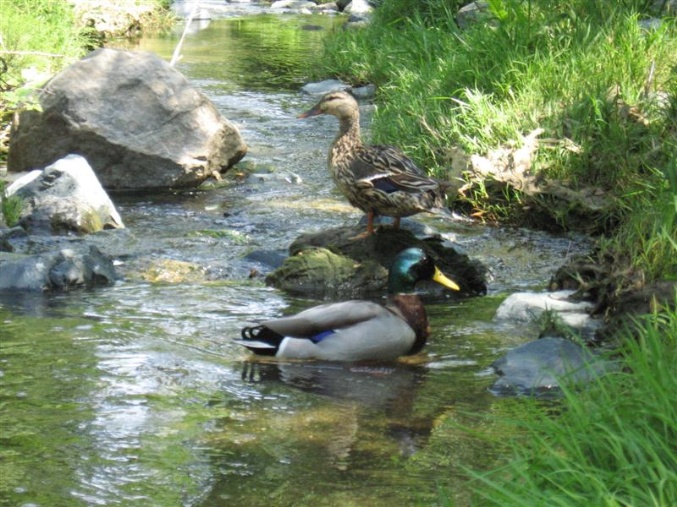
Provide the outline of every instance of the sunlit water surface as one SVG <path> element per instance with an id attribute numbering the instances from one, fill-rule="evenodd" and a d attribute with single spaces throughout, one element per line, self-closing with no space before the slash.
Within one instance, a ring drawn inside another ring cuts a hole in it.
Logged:
<path id="1" fill-rule="evenodd" d="M 456 497 L 461 506 L 466 499 L 464 470 L 489 468 L 502 459 L 499 446 L 462 430 L 463 426 L 477 427 L 500 442 L 510 430 L 499 423 L 519 411 L 519 401 L 493 397 L 487 390 L 494 379 L 488 365 L 505 350 L 532 337 L 531 330 L 496 324 L 491 318 L 504 293 L 543 286 L 553 269 L 580 246 L 576 241 L 525 231 L 503 231 L 467 223 L 421 218 L 495 269 L 488 297 L 458 301 L 446 295 L 425 296 L 434 334 L 423 354 L 398 363 L 368 366 L 297 363 L 257 363 L 230 341 L 245 323 L 306 308 L 317 301 L 298 299 L 264 286 L 261 277 L 248 278 L 255 266 L 242 258 L 255 249 L 284 250 L 299 233 L 354 223 L 360 216 L 336 194 L 324 170 L 325 153 L 336 127 L 334 118 L 294 119 L 313 100 L 298 93 L 321 46 L 322 31 L 305 29 L 310 25 L 332 29 L 334 18 L 252 16 L 216 20 L 187 38 L 178 69 L 208 95 L 225 116 L 238 125 L 250 149 L 244 163 L 249 171 L 282 175 L 273 182 L 239 178 L 234 168 L 223 187 L 173 195 L 113 196 L 128 229 L 123 235 L 102 235 L 102 250 L 122 260 L 121 271 L 136 263 L 168 259 L 196 264 L 204 276 L 197 282 L 151 283 L 131 277 L 110 288 L 51 295 L 14 294 L 0 298 L 0 506 L 142 505 L 147 506 L 379 506 L 444 504 L 444 497 Z M 137 41 L 135 48 L 171 58 L 179 33 Z"/>

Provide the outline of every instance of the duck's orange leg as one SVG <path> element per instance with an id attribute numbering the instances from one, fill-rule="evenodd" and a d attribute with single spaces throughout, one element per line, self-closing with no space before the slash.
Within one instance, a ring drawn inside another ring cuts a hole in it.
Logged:
<path id="1" fill-rule="evenodd" d="M 359 240 L 367 238 L 375 233 L 374 224 L 374 212 L 370 210 L 367 214 L 367 227 L 366 231 L 364 231 L 350 238 L 350 240 Z"/>
<path id="2" fill-rule="evenodd" d="M 374 234 L 374 212 L 370 210 L 367 214 L 367 227 L 366 236 L 369 236 Z"/>

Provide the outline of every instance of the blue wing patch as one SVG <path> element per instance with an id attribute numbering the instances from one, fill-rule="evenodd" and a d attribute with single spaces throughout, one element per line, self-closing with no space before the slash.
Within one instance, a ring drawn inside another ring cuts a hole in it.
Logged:
<path id="1" fill-rule="evenodd" d="M 317 335 L 311 337 L 310 340 L 315 344 L 317 344 L 334 334 L 336 332 L 333 330 L 328 330 L 317 334 Z"/>
<path id="2" fill-rule="evenodd" d="M 372 180 L 372 183 L 375 188 L 385 193 L 392 193 L 401 189 L 393 183 L 389 178 L 380 178 Z"/>

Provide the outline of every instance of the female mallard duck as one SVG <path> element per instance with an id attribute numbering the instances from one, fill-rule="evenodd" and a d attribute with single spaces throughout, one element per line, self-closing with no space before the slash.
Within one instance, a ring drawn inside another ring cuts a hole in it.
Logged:
<path id="1" fill-rule="evenodd" d="M 458 285 L 441 273 L 430 258 L 420 248 L 409 248 L 397 255 L 389 272 L 387 301 L 385 306 L 369 301 L 355 300 L 321 305 L 301 312 L 295 315 L 266 321 L 254 327 L 245 327 L 242 331 L 242 339 L 235 340 L 257 354 L 292 359 L 313 359 L 331 361 L 395 360 L 398 356 L 415 354 L 423 348 L 429 334 L 427 314 L 421 300 L 414 292 L 414 285 L 421 280 L 433 280 L 453 290 L 459 290 Z"/>
<path id="2" fill-rule="evenodd" d="M 399 227 L 399 219 L 421 212 L 448 213 L 444 207 L 444 191 L 439 182 L 429 177 L 396 147 L 375 145 L 367 146 L 362 144 L 360 133 L 358 104 L 350 94 L 340 91 L 328 93 L 311 109 L 301 114 L 298 118 L 306 118 L 322 114 L 329 114 L 338 117 L 340 127 L 339 132 L 332 145 L 328 157 L 328 168 L 338 188 L 353 206 L 368 214 L 366 236 L 374 233 L 373 221 L 375 214 L 395 217 L 395 227 Z"/>

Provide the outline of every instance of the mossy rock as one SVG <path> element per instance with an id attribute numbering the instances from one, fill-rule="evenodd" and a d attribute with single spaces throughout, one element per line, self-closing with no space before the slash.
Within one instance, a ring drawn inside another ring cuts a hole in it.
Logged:
<path id="1" fill-rule="evenodd" d="M 266 282 L 276 287 L 298 294 L 319 296 L 328 298 L 337 297 L 357 297 L 382 290 L 383 282 L 387 275 L 387 270 L 375 261 L 358 262 L 348 257 L 333 252 L 325 248 L 310 247 L 286 259 L 282 266 L 267 276 Z"/>
<path id="2" fill-rule="evenodd" d="M 408 247 L 420 247 L 429 254 L 441 270 L 457 282 L 465 295 L 478 295 L 486 293 L 486 268 L 480 263 L 457 251 L 447 242 L 436 236 L 419 239 L 407 230 L 382 227 L 371 237 L 355 238 L 365 229 L 361 226 L 340 228 L 299 236 L 290 247 L 290 255 L 281 266 L 266 278 L 267 284 L 300 295 L 326 298 L 363 297 L 385 293 L 388 269 L 396 255 Z"/>
<path id="3" fill-rule="evenodd" d="M 152 283 L 178 284 L 185 283 L 201 283 L 206 281 L 206 277 L 205 270 L 200 266 L 193 263 L 171 259 L 156 259 L 141 267 L 140 271 L 136 273 L 128 273 L 126 278 L 133 279 L 140 279 Z"/>

